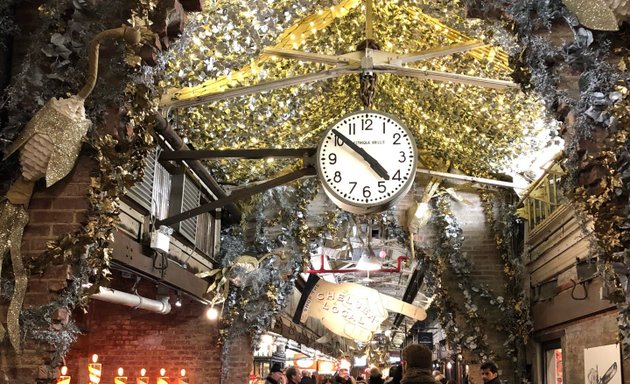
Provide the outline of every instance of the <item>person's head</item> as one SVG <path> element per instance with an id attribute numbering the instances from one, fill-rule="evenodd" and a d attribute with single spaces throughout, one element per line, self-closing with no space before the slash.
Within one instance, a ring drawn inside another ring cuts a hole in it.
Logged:
<path id="1" fill-rule="evenodd" d="M 270 377 L 274 380 L 278 382 L 280 382 L 281 379 L 283 375 L 282 368 L 280 364 L 278 363 L 274 363 L 271 368 L 270 373 Z"/>
<path id="2" fill-rule="evenodd" d="M 436 382 L 441 383 L 445 383 L 446 381 L 445 376 L 440 373 L 436 375 L 435 374 L 434 378 Z"/>
<path id="3" fill-rule="evenodd" d="M 340 368 L 338 372 L 338 376 L 344 379 L 348 378 L 349 374 L 349 372 L 348 368 Z"/>
<path id="4" fill-rule="evenodd" d="M 432 377 L 433 375 L 434 377 L 441 374 L 442 373 L 438 370 L 434 370 L 432 373 Z"/>
<path id="5" fill-rule="evenodd" d="M 427 348 L 421 345 L 417 344 L 412 344 L 403 349 L 401 358 L 401 362 L 404 370 L 411 368 L 415 368 L 422 369 L 431 370 L 432 366 L 432 352 Z"/>
<path id="6" fill-rule="evenodd" d="M 493 362 L 489 361 L 484 363 L 480 366 L 481 373 L 481 377 L 484 383 L 488 382 L 498 377 L 498 369 L 497 365 Z"/>
<path id="7" fill-rule="evenodd" d="M 306 377 L 309 378 L 310 376 L 310 372 L 306 370 L 303 370 L 302 373 L 302 377 Z"/>
<path id="8" fill-rule="evenodd" d="M 299 383 L 301 379 L 302 378 L 301 373 L 296 367 L 292 366 L 286 369 L 286 377 L 290 380 L 295 383 Z"/>
<path id="9" fill-rule="evenodd" d="M 381 375 L 381 374 L 380 370 L 376 367 L 372 367 L 374 368 L 371 368 L 370 372 L 370 376 L 377 376 Z"/>

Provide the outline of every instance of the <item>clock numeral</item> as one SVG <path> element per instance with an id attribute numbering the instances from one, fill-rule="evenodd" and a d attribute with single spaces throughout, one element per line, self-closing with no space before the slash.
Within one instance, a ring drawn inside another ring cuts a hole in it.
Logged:
<path id="1" fill-rule="evenodd" d="M 341 182 L 342 179 L 340 171 L 336 171 L 333 178 L 333 181 L 337 183 Z"/>
<path id="2" fill-rule="evenodd" d="M 362 130 L 367 131 L 371 131 L 373 122 L 372 120 L 368 118 L 369 119 L 361 120 L 362 124 Z"/>
<path id="3" fill-rule="evenodd" d="M 334 153 L 330 153 L 328 157 L 329 161 L 330 164 L 332 165 L 336 164 L 337 160 L 337 155 Z"/>
<path id="4" fill-rule="evenodd" d="M 352 193 L 356 187 L 358 183 L 356 182 L 351 181 L 351 182 L 348 183 L 353 185 L 349 193 L 349 194 L 353 194 Z"/>
<path id="5" fill-rule="evenodd" d="M 334 141 L 334 145 L 337 146 L 343 146 L 344 142 L 343 141 L 340 137 L 336 136 L 335 135 Z"/>
<path id="6" fill-rule="evenodd" d="M 349 135 L 353 135 L 356 134 L 356 123 L 349 123 L 348 127 L 348 131 Z"/>
<path id="7" fill-rule="evenodd" d="M 403 163 L 407 160 L 406 153 L 404 151 L 400 151 L 400 153 L 401 157 L 399 158 L 398 162 Z"/>
<path id="8" fill-rule="evenodd" d="M 383 134 L 385 134 L 386 128 L 386 123 L 384 120 L 383 125 Z"/>
<path id="9" fill-rule="evenodd" d="M 395 180 L 400 181 L 401 179 L 400 170 L 397 170 L 393 177 L 392 176 L 392 180 Z"/>
<path id="10" fill-rule="evenodd" d="M 394 139 L 393 145 L 398 145 L 402 144 L 400 142 L 401 137 L 402 137 L 400 133 L 394 133 L 393 137 Z"/>
<path id="11" fill-rule="evenodd" d="M 378 184 L 378 191 L 379 193 L 383 193 L 386 192 L 386 188 L 385 181 L 379 181 Z"/>
<path id="12" fill-rule="evenodd" d="M 369 198 L 371 196 L 371 192 L 369 186 L 365 186 L 363 189 L 363 195 L 365 198 Z"/>

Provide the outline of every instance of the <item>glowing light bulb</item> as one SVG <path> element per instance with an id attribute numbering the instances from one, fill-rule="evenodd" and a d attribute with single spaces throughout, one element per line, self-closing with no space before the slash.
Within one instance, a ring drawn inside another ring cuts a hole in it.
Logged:
<path id="1" fill-rule="evenodd" d="M 207 310 L 206 314 L 206 317 L 210 320 L 215 320 L 218 318 L 219 314 L 218 310 L 216 308 L 212 307 L 211 307 Z"/>

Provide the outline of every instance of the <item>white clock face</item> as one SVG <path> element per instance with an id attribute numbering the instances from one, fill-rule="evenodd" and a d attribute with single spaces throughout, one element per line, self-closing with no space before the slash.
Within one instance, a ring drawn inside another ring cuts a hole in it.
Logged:
<path id="1" fill-rule="evenodd" d="M 326 132 L 319 146 L 317 154 L 317 164 L 320 178 L 327 194 L 341 208 L 354 213 L 368 213 L 381 211 L 395 204 L 410 188 L 415 176 L 416 166 L 416 143 L 410 131 L 391 116 L 379 112 L 367 110 L 350 114 L 332 125 Z"/>

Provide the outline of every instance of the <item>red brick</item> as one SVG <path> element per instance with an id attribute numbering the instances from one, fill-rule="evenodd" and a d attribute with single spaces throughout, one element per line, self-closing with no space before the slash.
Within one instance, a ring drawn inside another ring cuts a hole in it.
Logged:
<path id="1" fill-rule="evenodd" d="M 28 240 L 28 250 L 31 251 L 43 251 L 47 249 L 47 243 L 53 239 L 47 238 L 32 238 Z"/>
<path id="2" fill-rule="evenodd" d="M 29 204 L 29 209 L 50 209 L 52 205 L 52 200 L 51 198 L 43 197 L 39 197 L 37 198 L 32 198 Z"/>
<path id="3" fill-rule="evenodd" d="M 79 224 L 54 224 L 52 227 L 52 234 L 56 237 L 64 234 L 73 233 L 80 229 L 81 225 Z"/>
<path id="4" fill-rule="evenodd" d="M 54 209 L 81 210 L 86 210 L 89 204 L 87 198 L 83 197 L 60 197 L 53 200 L 52 207 Z"/>
<path id="5" fill-rule="evenodd" d="M 25 229 L 24 234 L 24 238 L 35 237 L 46 237 L 51 235 L 51 224 L 29 224 Z"/>
<path id="6" fill-rule="evenodd" d="M 34 223 L 60 223 L 58 222 L 67 223 L 72 223 L 74 220 L 74 213 L 66 211 L 37 210 L 33 210 L 30 214 L 31 222 Z"/>

